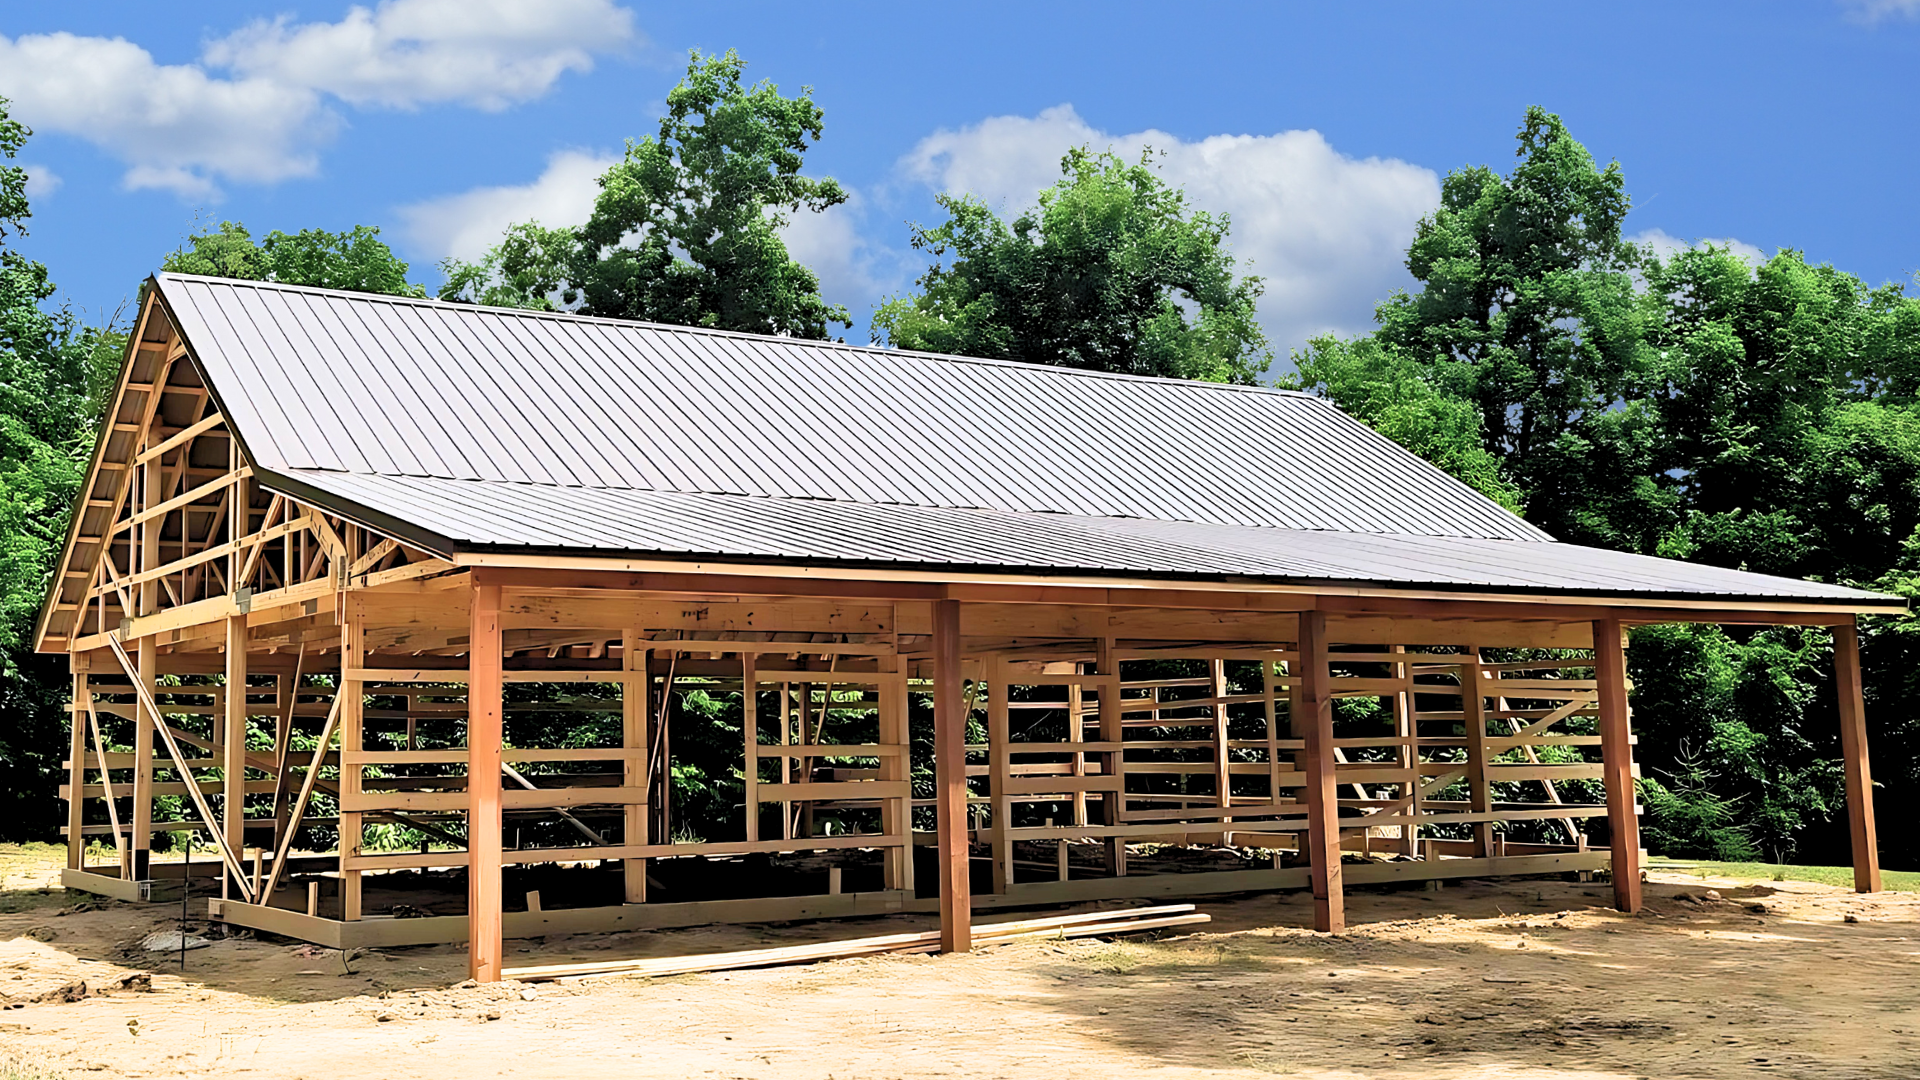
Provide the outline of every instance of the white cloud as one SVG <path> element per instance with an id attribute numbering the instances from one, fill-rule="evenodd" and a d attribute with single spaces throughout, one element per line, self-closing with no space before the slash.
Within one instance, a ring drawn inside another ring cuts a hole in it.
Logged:
<path id="1" fill-rule="evenodd" d="M 63 178 L 45 166 L 29 164 L 24 166 L 26 173 L 24 192 L 29 199 L 43 199 L 53 194 L 64 183 Z"/>
<path id="2" fill-rule="evenodd" d="M 0 95 L 12 99 L 12 115 L 43 132 L 71 133 L 127 163 L 123 181 L 128 189 L 157 188 L 196 198 L 214 197 L 220 182 L 273 183 L 318 172 L 318 152 L 340 127 L 323 94 L 354 104 L 410 108 L 424 104 L 459 103 L 493 111 L 544 94 L 565 72 L 590 70 L 594 55 L 629 47 L 638 41 L 631 12 L 607 0 L 385 0 L 375 8 L 354 7 L 337 23 L 258 22 L 208 45 L 198 64 L 160 64 L 144 48 L 120 38 L 83 37 L 64 32 L 0 38 Z"/>
<path id="3" fill-rule="evenodd" d="M 1690 241 L 1682 240 L 1667 233 L 1661 229 L 1656 228 L 1643 231 L 1627 238 L 1632 243 L 1651 245 L 1656 255 L 1664 259 L 1680 251 L 1710 245 L 1727 249 L 1752 264 L 1757 266 L 1767 261 L 1767 256 L 1759 247 L 1733 238 L 1703 238 Z"/>
<path id="4" fill-rule="evenodd" d="M 1848 10 L 1849 17 L 1855 21 L 1872 25 L 1892 17 L 1920 18 L 1920 0 L 1841 0 L 1842 6 Z"/>
<path id="5" fill-rule="evenodd" d="M 1059 160 L 1070 147 L 1084 145 L 1134 158 L 1151 146 L 1157 167 L 1169 182 L 1185 189 L 1194 208 L 1232 215 L 1231 243 L 1244 268 L 1267 281 L 1259 313 L 1279 357 L 1321 331 L 1352 333 L 1370 328 L 1372 307 L 1396 287 L 1409 284 L 1403 256 L 1419 218 L 1439 205 L 1439 178 L 1432 170 L 1393 159 L 1355 159 L 1339 153 L 1315 130 L 1298 130 L 1263 136 L 1215 135 L 1192 143 L 1155 129 L 1116 136 L 1094 129 L 1066 104 L 1030 117 L 995 117 L 956 131 L 941 130 L 921 141 L 899 164 L 905 175 L 944 191 L 972 193 L 1005 212 L 1023 208 L 1059 176 Z"/>
<path id="6" fill-rule="evenodd" d="M 252 182 L 272 182 L 312 174 L 318 166 L 313 147 L 329 138 L 335 123 L 312 91 L 264 79 L 220 80 L 192 65 L 158 65 L 146 50 L 123 39 L 81 37 L 63 32 L 0 39 L 0 95 L 12 99 L 12 115 L 39 130 L 72 133 L 125 160 L 131 166 L 124 179 L 127 188 L 164 188 L 191 196 L 210 195 L 215 177 Z"/>
<path id="7" fill-rule="evenodd" d="M 485 187 L 400 207 L 404 233 L 414 249 L 433 258 L 477 259 L 498 242 L 507 225 L 534 220 L 550 227 L 578 226 L 589 218 L 598 192 L 597 178 L 622 158 L 617 154 L 606 155 L 580 150 L 567 150 L 551 155 L 543 172 L 529 184 Z"/>
<path id="8" fill-rule="evenodd" d="M 869 242 L 860 232 L 867 219 L 867 203 L 859 191 L 851 191 L 848 202 L 819 213 L 801 212 L 794 214 L 780 232 L 791 258 L 813 270 L 820 280 L 822 297 L 828 302 L 846 305 L 856 318 L 861 317 L 863 308 L 904 284 L 910 275 L 908 261 L 901 251 Z"/>
<path id="9" fill-rule="evenodd" d="M 593 55 L 627 47 L 637 40 L 632 13 L 606 0 L 383 0 L 376 9 L 354 6 L 340 22 L 290 25 L 287 17 L 256 22 L 207 46 L 205 62 L 251 76 L 323 91 L 355 104 L 410 108 L 423 104 L 459 102 L 494 111 L 544 94 L 566 71 L 586 72 L 593 68 Z"/>

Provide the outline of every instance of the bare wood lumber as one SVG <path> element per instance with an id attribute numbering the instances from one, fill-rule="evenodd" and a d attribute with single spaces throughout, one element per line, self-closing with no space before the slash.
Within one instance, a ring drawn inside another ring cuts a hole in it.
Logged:
<path id="1" fill-rule="evenodd" d="M 745 836 L 748 841 L 758 841 L 762 799 L 759 792 L 759 721 L 757 709 L 758 683 L 755 667 L 757 656 L 752 653 L 741 653 L 743 697 L 743 797 L 745 816 Z M 782 742 L 786 728 L 785 703 L 783 694 L 781 713 Z M 784 775 L 787 763 L 782 759 L 782 770 Z"/>
<path id="2" fill-rule="evenodd" d="M 119 855 L 119 872 L 124 878 L 130 871 L 126 842 L 117 808 L 117 800 L 108 766 L 108 757 L 91 693 L 86 686 L 86 674 L 82 672 L 80 685 L 85 696 L 88 727 L 91 732 L 97 766 L 101 776 L 103 794 L 116 851 Z M 84 837 L 85 829 L 75 829 L 69 832 L 70 838 Z M 84 842 L 76 843 L 70 839 L 70 846 L 84 849 Z"/>
<path id="3" fill-rule="evenodd" d="M 647 689 L 645 680 L 630 679 L 622 683 L 622 785 L 627 788 L 639 788 L 645 794 L 649 778 L 646 735 Z M 628 845 L 648 843 L 648 808 L 645 799 L 624 805 L 622 841 Z M 647 898 L 646 860 L 629 858 L 623 861 L 623 896 L 627 903 L 644 903 Z M 647 655 L 636 630 L 628 629 L 622 633 L 622 667 L 625 672 L 645 674 Z"/>
<path id="4" fill-rule="evenodd" d="M 966 952 L 972 949 L 970 859 L 967 822 L 966 746 L 961 664 L 961 604 L 955 600 L 939 600 L 933 604 L 933 640 L 937 849 L 939 866 L 940 952 Z"/>
<path id="5" fill-rule="evenodd" d="M 1863 694 L 1860 670 L 1858 634 L 1855 625 L 1841 625 L 1834 628 L 1834 656 L 1852 857 L 1856 890 L 1862 893 L 1881 892 L 1882 883 L 1878 857 Z"/>
<path id="6" fill-rule="evenodd" d="M 88 718 L 92 717 L 92 704 L 86 669 L 76 662 L 71 678 L 72 696 L 69 711 L 69 773 L 73 794 L 69 797 L 67 830 L 70 838 L 67 855 L 67 869 L 84 870 L 85 845 L 83 828 L 85 803 L 81 793 L 85 777 L 86 725 L 82 722 L 83 708 Z M 101 775 L 103 785 L 110 785 L 110 776 L 102 764 Z M 116 826 L 115 833 L 117 842 L 119 831 Z"/>
<path id="7" fill-rule="evenodd" d="M 1012 841 L 1012 747 L 1010 729 L 1010 665 L 1003 659 L 989 664 L 988 737 L 988 768 L 989 794 L 993 827 L 992 854 L 992 885 L 994 893 L 1005 893 L 1015 877 Z"/>
<path id="8" fill-rule="evenodd" d="M 349 922 L 361 917 L 362 880 L 360 872 L 349 868 L 346 860 L 359 853 L 364 834 L 364 821 L 358 804 L 363 787 L 364 769 L 344 764 L 348 756 L 362 751 L 364 736 L 364 683 L 354 674 L 363 661 L 365 649 L 362 616 L 357 610 L 347 610 L 343 615 L 338 632 L 342 670 L 338 684 L 340 753 L 343 764 L 338 773 L 339 811 L 339 841 L 342 918 Z"/>
<path id="9" fill-rule="evenodd" d="M 503 894 L 502 866 L 503 832 L 501 789 L 501 754 L 504 731 L 502 663 L 503 655 L 500 614 L 501 587 L 483 584 L 472 591 L 468 695 L 468 817 L 469 887 L 468 910 L 470 977 L 479 982 L 498 982 L 502 976 L 504 953 L 502 930 Z"/>
<path id="10" fill-rule="evenodd" d="M 1617 618 L 1596 620 L 1593 625 L 1595 666 L 1612 857 L 1611 870 L 1616 908 L 1633 914 L 1642 908 L 1636 792 L 1632 772 L 1632 761 L 1622 626 Z"/>
<path id="11" fill-rule="evenodd" d="M 839 941 L 691 956 L 549 965 L 511 969 L 508 976 L 525 982 L 598 975 L 657 977 L 713 971 L 766 967 L 895 952 L 932 952 L 940 949 L 940 931 L 875 936 Z M 979 944 L 995 944 L 1036 936 L 1059 938 L 1122 934 L 1172 926 L 1210 923 L 1211 916 L 1193 911 L 1193 905 L 1184 904 L 1127 911 L 1112 911 L 980 925 L 976 937 Z"/>
<path id="12" fill-rule="evenodd" d="M 1485 683 L 1476 648 L 1459 664 L 1463 728 L 1467 758 L 1467 775 L 1470 809 L 1477 814 L 1492 811 L 1492 796 L 1488 765 L 1490 754 L 1484 705 Z M 1487 857 L 1493 854 L 1493 836 L 1491 820 L 1475 823 L 1472 831 L 1475 857 Z"/>
<path id="13" fill-rule="evenodd" d="M 289 809 L 288 820 L 277 841 L 272 869 L 260 898 L 262 904 L 270 900 L 287 864 L 287 854 L 300 827 L 313 790 L 319 782 L 318 776 L 320 768 L 328 753 L 339 719 L 345 697 L 344 693 L 336 692 L 321 731 L 298 793 Z"/>
<path id="14" fill-rule="evenodd" d="M 222 755 L 223 802 L 222 809 L 222 826 L 227 846 L 236 851 L 244 847 L 247 728 L 247 704 L 248 660 L 246 648 L 246 624 L 244 618 L 233 617 L 226 620 L 227 636 Z M 231 881 L 223 881 L 222 896 L 232 895 Z"/>
<path id="15" fill-rule="evenodd" d="M 185 757 L 164 721 L 152 694 L 141 679 L 132 662 L 118 641 L 112 641 L 112 651 L 133 684 L 141 706 L 146 710 L 152 727 L 160 736 L 173 762 L 183 778 L 192 778 Z M 244 869 L 234 848 L 229 846 L 197 784 L 187 783 L 187 792 L 204 826 L 211 835 L 229 871 L 238 878 L 244 878 Z M 251 897 L 250 889 L 244 880 L 237 880 L 236 884 L 243 897 Z"/>
<path id="16" fill-rule="evenodd" d="M 1300 669 L 1295 690 L 1298 731 L 1306 738 L 1307 790 L 1309 816 L 1308 841 L 1317 931 L 1332 933 L 1344 932 L 1345 924 L 1334 739 L 1328 669 L 1325 614 L 1314 612 L 1301 615 L 1299 639 Z"/>

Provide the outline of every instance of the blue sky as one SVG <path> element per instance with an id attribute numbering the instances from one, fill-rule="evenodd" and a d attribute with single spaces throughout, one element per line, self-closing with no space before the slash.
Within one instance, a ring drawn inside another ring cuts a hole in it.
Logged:
<path id="1" fill-rule="evenodd" d="M 112 312 L 196 226 L 234 218 L 256 231 L 376 224 L 431 288 L 439 258 L 475 254 L 510 220 L 583 221 L 597 173 L 628 139 L 650 133 L 691 49 L 739 49 L 753 78 L 813 88 L 827 125 L 807 171 L 836 177 L 856 194 L 851 205 L 791 225 L 789 246 L 821 273 L 829 299 L 850 306 L 861 341 L 873 306 L 907 285 L 923 263 L 907 248 L 907 220 L 933 220 L 936 191 L 969 190 L 1011 210 L 1030 201 L 1070 144 L 1165 150 L 1161 167 L 1203 207 L 1233 214 L 1236 252 L 1270 281 L 1261 314 L 1280 354 L 1314 332 L 1364 330 L 1373 302 L 1406 281 L 1401 250 L 1448 170 L 1468 163 L 1509 167 L 1515 131 L 1529 103 L 1559 112 L 1599 159 L 1621 161 L 1635 204 L 1628 231 L 1666 245 L 1713 238 L 1759 253 L 1792 246 L 1874 282 L 1914 282 L 1920 263 L 1914 73 L 1920 70 L 1920 0 L 1571 5 L 1041 4 L 624 4 L 614 0 L 392 0 L 358 8 L 340 3 L 59 4 L 0 1 L 0 92 L 37 132 L 20 159 L 33 171 L 34 216 L 20 249 L 48 264 L 65 297 L 92 317 Z"/>

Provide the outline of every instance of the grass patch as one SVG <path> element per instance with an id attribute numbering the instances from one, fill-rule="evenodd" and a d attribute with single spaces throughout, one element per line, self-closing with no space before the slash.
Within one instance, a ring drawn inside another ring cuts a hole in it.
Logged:
<path id="1" fill-rule="evenodd" d="M 1649 870 L 1691 873 L 1703 877 L 1724 877 L 1768 881 L 1802 881 L 1850 888 L 1854 884 L 1852 867 L 1812 866 L 1756 863 L 1673 860 L 1654 856 L 1645 864 Z M 1920 871 L 1882 871 L 1883 885 L 1889 891 L 1920 892 Z"/>
<path id="2" fill-rule="evenodd" d="M 66 1080 L 66 1074 L 53 1072 L 41 1066 L 28 1063 L 12 1056 L 0 1057 L 0 1080 Z"/>

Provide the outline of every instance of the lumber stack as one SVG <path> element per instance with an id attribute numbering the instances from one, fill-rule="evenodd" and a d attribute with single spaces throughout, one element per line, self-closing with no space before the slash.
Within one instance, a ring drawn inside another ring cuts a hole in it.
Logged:
<path id="1" fill-rule="evenodd" d="M 679 957 L 597 961 L 506 969 L 505 978 L 527 981 L 618 975 L 653 977 L 787 965 L 888 953 L 928 953 L 939 949 L 940 934 L 938 930 Z M 1001 944 L 1023 939 L 1104 936 L 1211 922 L 1211 916 L 1197 912 L 1191 903 L 979 924 L 974 927 L 975 946 Z"/>

